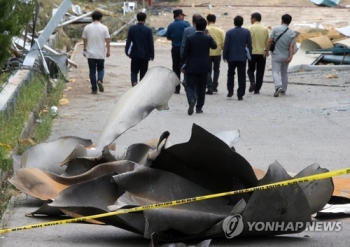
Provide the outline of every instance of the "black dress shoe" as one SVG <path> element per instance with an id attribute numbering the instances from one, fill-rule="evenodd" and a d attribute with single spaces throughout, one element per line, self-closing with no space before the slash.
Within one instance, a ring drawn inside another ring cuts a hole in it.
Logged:
<path id="1" fill-rule="evenodd" d="M 203 113 L 203 110 L 196 110 L 196 113 L 199 114 Z"/>
<path id="2" fill-rule="evenodd" d="M 249 92 L 253 92 L 255 88 L 256 84 L 254 83 L 252 83 L 249 88 Z"/>
<path id="3" fill-rule="evenodd" d="M 213 92 L 216 93 L 219 91 L 216 89 L 214 89 Z"/>
<path id="4" fill-rule="evenodd" d="M 213 92 L 208 90 L 206 93 L 208 95 L 213 95 Z"/>
<path id="5" fill-rule="evenodd" d="M 259 93 L 261 92 L 258 91 L 254 92 L 254 94 L 261 94 Z"/>
<path id="6" fill-rule="evenodd" d="M 233 95 L 233 93 L 229 93 L 228 92 L 227 97 L 232 97 Z"/>
<path id="7" fill-rule="evenodd" d="M 242 96 L 238 96 L 238 100 L 243 100 L 243 97 Z"/>
<path id="8" fill-rule="evenodd" d="M 196 100 L 195 100 L 191 102 L 188 109 L 188 115 L 192 115 L 194 111 L 195 103 L 196 105 Z"/>
<path id="9" fill-rule="evenodd" d="M 177 94 L 180 94 L 180 91 L 177 90 L 173 93 Z"/>

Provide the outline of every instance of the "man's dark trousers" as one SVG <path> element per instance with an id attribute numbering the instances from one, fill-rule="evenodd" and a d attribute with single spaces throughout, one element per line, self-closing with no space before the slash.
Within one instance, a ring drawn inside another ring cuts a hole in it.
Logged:
<path id="1" fill-rule="evenodd" d="M 196 92 L 197 94 L 197 98 L 196 111 L 200 111 L 202 108 L 205 102 L 205 94 L 207 78 L 208 73 L 187 73 L 187 85 L 186 92 L 189 102 L 189 103 L 195 100 L 196 98 Z"/>
<path id="2" fill-rule="evenodd" d="M 263 79 L 265 70 L 266 60 L 263 55 L 254 55 L 254 53 L 251 57 L 251 59 L 248 63 L 248 69 L 247 73 L 251 84 L 256 83 L 256 85 L 254 91 L 255 92 L 259 92 L 261 88 L 263 83 Z M 254 74 L 256 69 L 256 78 Z"/>
<path id="3" fill-rule="evenodd" d="M 148 69 L 149 60 L 138 58 L 132 58 L 131 61 L 131 84 L 139 82 L 137 76 L 139 72 L 140 74 L 140 81 L 142 80 Z"/>
<path id="4" fill-rule="evenodd" d="M 214 92 L 212 91 L 217 90 L 218 84 L 218 80 L 220 72 L 220 68 L 221 56 L 210 56 L 211 64 L 211 70 L 209 74 L 208 75 L 208 85 L 207 83 L 208 91 Z"/>
<path id="5" fill-rule="evenodd" d="M 227 88 L 228 92 L 233 94 L 234 84 L 234 80 L 235 70 L 237 67 L 238 81 L 238 85 L 237 96 L 242 98 L 245 94 L 246 84 L 246 61 L 234 61 L 228 63 Z"/>
<path id="6" fill-rule="evenodd" d="M 104 66 L 105 60 L 103 59 L 98 59 L 88 58 L 89 74 L 91 85 L 92 92 L 97 90 L 97 81 L 98 80 L 103 81 L 104 75 Z M 97 72 L 97 80 L 96 79 L 96 70 Z"/>
<path id="7" fill-rule="evenodd" d="M 180 69 L 180 63 L 181 57 L 180 48 L 182 47 L 173 46 L 171 51 L 172 55 L 172 64 L 173 62 L 172 69 L 178 77 L 180 81 L 181 70 Z M 176 92 L 180 92 L 181 86 L 179 85 L 177 86 L 176 87 Z"/>

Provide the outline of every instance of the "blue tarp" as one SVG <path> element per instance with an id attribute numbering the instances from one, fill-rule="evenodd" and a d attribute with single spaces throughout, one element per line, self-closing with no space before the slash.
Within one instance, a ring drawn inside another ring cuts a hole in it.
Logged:
<path id="1" fill-rule="evenodd" d="M 167 29 L 163 28 L 159 28 L 156 32 L 156 36 L 165 37 L 166 37 Z"/>

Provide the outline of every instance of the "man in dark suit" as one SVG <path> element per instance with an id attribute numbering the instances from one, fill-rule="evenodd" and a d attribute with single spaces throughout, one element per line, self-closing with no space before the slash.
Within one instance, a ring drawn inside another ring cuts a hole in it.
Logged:
<path id="1" fill-rule="evenodd" d="M 183 34 L 182 40 L 182 44 L 180 50 L 181 56 L 182 58 L 183 53 L 187 38 L 187 36 L 194 34 L 196 31 L 195 24 L 197 19 L 201 18 L 203 17 L 199 14 L 194 14 L 192 17 L 192 26 L 185 28 Z"/>
<path id="2" fill-rule="evenodd" d="M 189 102 L 188 114 L 192 115 L 194 111 L 194 107 L 196 104 L 196 113 L 203 113 L 202 107 L 203 107 L 205 100 L 205 94 L 207 79 L 208 72 L 210 72 L 210 62 L 209 52 L 210 48 L 212 49 L 216 49 L 217 45 L 212 37 L 203 33 L 206 28 L 207 24 L 206 20 L 204 18 L 200 18 L 196 20 L 196 32 L 193 34 L 187 37 L 183 55 L 181 59 L 181 68 L 183 73 L 187 73 L 187 87 L 186 92 Z M 196 102 L 195 89 L 197 93 L 198 100 Z"/>
<path id="3" fill-rule="evenodd" d="M 238 74 L 238 88 L 237 92 L 238 100 L 243 100 L 243 96 L 245 95 L 246 83 L 246 70 L 247 52 L 252 55 L 252 44 L 250 32 L 246 29 L 242 28 L 243 22 L 243 17 L 237 15 L 234 19 L 235 28 L 229 30 L 226 34 L 223 52 L 223 61 L 228 62 L 228 66 L 227 85 L 228 93 L 227 97 L 232 97 L 234 88 L 234 78 L 236 67 Z"/>
<path id="4" fill-rule="evenodd" d="M 198 19 L 203 17 L 199 14 L 194 14 L 192 17 L 192 26 L 190 27 L 185 28 L 183 33 L 181 49 L 180 51 L 181 57 L 183 56 L 184 48 L 186 43 L 187 37 L 188 36 L 194 34 L 196 31 L 195 24 L 197 19 Z M 186 91 L 187 84 L 186 81 L 187 80 L 187 76 L 185 72 L 184 75 L 184 79 L 182 83 L 183 86 Z"/>
<path id="5" fill-rule="evenodd" d="M 154 57 L 154 44 L 152 30 L 144 25 L 146 20 L 147 14 L 140 12 L 137 16 L 138 23 L 130 27 L 128 34 L 125 50 L 125 54 L 131 58 L 131 80 L 132 86 L 137 85 L 138 80 L 137 78 L 139 72 L 140 74 L 140 82 L 148 70 L 149 60 L 153 61 Z"/>

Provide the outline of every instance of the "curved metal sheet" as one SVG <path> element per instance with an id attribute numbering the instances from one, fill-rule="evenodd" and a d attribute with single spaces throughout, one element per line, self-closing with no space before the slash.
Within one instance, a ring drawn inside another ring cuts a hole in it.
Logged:
<path id="1" fill-rule="evenodd" d="M 142 143 L 137 143 L 139 144 L 134 144 L 128 147 L 126 151 L 123 156 L 120 157 L 120 160 L 128 160 L 137 163 L 137 164 L 149 166 L 151 161 L 150 159 L 149 161 L 149 154 L 152 150 L 152 149 L 149 145 Z"/>
<path id="2" fill-rule="evenodd" d="M 56 174 L 61 174 L 65 169 L 65 167 L 62 167 L 61 164 L 72 152 L 76 147 L 76 146 L 81 145 L 85 147 L 92 145 L 92 141 L 88 139 L 84 139 L 77 137 L 67 136 L 69 137 L 63 137 L 53 141 L 37 144 L 29 148 L 23 153 L 21 161 L 21 168 L 37 168 L 46 171 L 52 172 Z"/>
<path id="3" fill-rule="evenodd" d="M 156 169 L 167 171 L 178 175 L 208 190 L 212 193 L 219 193 L 233 190 L 233 179 L 239 180 L 243 184 L 245 188 L 253 187 L 257 185 L 258 181 L 251 166 L 242 156 L 235 152 L 233 152 L 227 144 L 212 134 L 195 124 L 193 124 L 191 137 L 188 142 L 175 145 L 163 150 L 158 156 L 151 166 Z"/>
<path id="4" fill-rule="evenodd" d="M 96 145 L 97 149 L 101 149 L 115 140 L 124 132 L 137 124 L 142 120 L 149 115 L 149 113 L 155 109 L 160 110 L 165 110 L 169 109 L 168 104 L 169 99 L 173 94 L 176 86 L 180 83 L 179 79 L 173 71 L 164 67 L 151 67 L 147 72 L 143 79 L 139 82 L 137 86 L 133 87 L 120 97 L 108 119 L 105 124 L 98 141 Z"/>
<path id="5" fill-rule="evenodd" d="M 128 171 L 133 169 L 133 163 L 128 161 L 117 161 L 98 165 L 87 172 L 76 176 L 67 177 L 63 177 L 50 172 L 45 171 L 34 168 L 23 168 L 18 170 L 17 173 L 8 181 L 11 183 L 17 188 L 23 192 L 34 197 L 42 200 L 55 199 L 58 194 L 63 190 L 75 184 L 90 180 L 110 173 L 115 173 Z"/>
<path id="6" fill-rule="evenodd" d="M 116 175 L 113 178 L 118 185 L 118 188 L 126 191 L 116 202 L 114 207 L 110 206 L 108 210 L 115 210 L 126 205 L 136 205 L 138 206 L 187 198 L 209 194 L 209 191 L 175 174 L 138 165 L 135 165 L 134 171 Z M 165 231 L 171 229 L 173 232 L 178 231 L 179 235 L 192 235 L 197 234 L 209 228 L 214 224 L 229 215 L 233 207 L 228 205 L 228 201 L 222 198 L 210 199 L 212 200 L 199 201 L 194 203 L 179 205 L 174 207 L 143 211 L 147 223 L 143 237 L 150 238 L 153 232 Z"/>
<path id="7" fill-rule="evenodd" d="M 300 183 L 299 184 L 303 191 L 308 201 L 310 208 L 311 215 L 315 213 L 322 209 L 329 201 L 332 196 L 334 189 L 332 178 L 327 178 L 329 179 L 324 179 L 310 182 Z M 316 163 L 307 167 L 296 175 L 295 174 L 294 178 L 298 178 L 306 176 L 318 174 L 328 172 L 329 170 L 322 168 Z"/>
<path id="8" fill-rule="evenodd" d="M 85 157 L 87 156 L 87 152 L 86 147 L 81 145 L 77 145 L 74 149 L 67 157 L 64 161 L 61 162 L 61 166 L 66 165 L 71 160 L 75 158 L 80 158 Z"/>
<path id="9" fill-rule="evenodd" d="M 119 189 L 117 184 L 113 180 L 114 173 L 109 173 L 109 174 L 87 181 L 74 185 L 62 191 L 49 206 L 60 210 L 72 217 L 78 217 L 106 213 L 108 212 L 108 205 L 112 205 L 124 192 L 124 190 Z M 144 218 L 141 211 L 138 213 L 129 214 L 121 216 L 110 216 L 97 219 L 98 224 L 105 224 L 114 226 L 143 235 L 144 227 Z M 124 170 L 128 171 L 130 167 Z M 90 223 L 94 223 L 94 221 L 90 221 Z"/>
<path id="10" fill-rule="evenodd" d="M 48 205 L 54 201 L 51 200 L 46 200 L 43 205 L 38 209 L 33 212 L 29 213 L 26 214 L 27 217 L 36 217 L 40 215 L 58 216 L 62 216 L 66 214 L 58 208 L 52 207 Z"/>
<path id="11" fill-rule="evenodd" d="M 80 175 L 86 172 L 87 172 L 94 167 L 100 164 L 112 162 L 116 161 L 116 158 L 111 154 L 109 148 L 108 150 L 107 145 L 102 151 L 102 155 L 98 156 L 97 158 L 93 157 L 85 157 L 78 158 L 80 157 L 73 158 L 78 155 L 71 155 L 69 159 L 68 157 L 66 160 L 66 166 L 67 164 L 66 170 L 59 176 L 67 177 Z M 99 152 L 94 151 L 95 155 L 101 153 Z M 71 152 L 75 154 L 75 151 Z"/>
<path id="12" fill-rule="evenodd" d="M 306 223 L 311 221 L 311 216 L 309 204 L 303 191 L 297 183 L 292 185 L 273 188 L 266 190 L 258 190 L 254 192 L 250 198 L 242 215 L 244 224 L 244 229 L 241 236 L 259 236 L 276 235 L 301 232 L 306 228 Z M 255 229 L 249 229 L 248 222 L 262 222 L 266 223 L 268 222 L 295 223 L 297 222 L 304 223 L 300 229 L 291 228 L 293 229 L 285 229 L 285 231 L 258 231 Z M 277 161 L 269 166 L 268 170 L 264 178 L 259 181 L 259 186 L 267 184 L 291 179 L 291 177 Z"/>
<path id="13" fill-rule="evenodd" d="M 309 65 L 313 64 L 316 59 L 321 55 L 317 54 L 306 54 L 306 51 L 312 50 L 314 49 L 329 48 L 334 46 L 329 37 L 327 36 L 320 36 L 318 37 L 310 38 L 302 42 L 297 52 L 293 57 L 292 61 L 289 65 L 288 72 L 297 69 L 302 65 Z"/>

